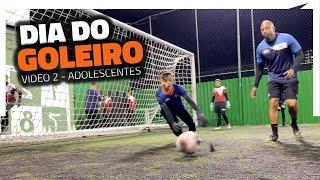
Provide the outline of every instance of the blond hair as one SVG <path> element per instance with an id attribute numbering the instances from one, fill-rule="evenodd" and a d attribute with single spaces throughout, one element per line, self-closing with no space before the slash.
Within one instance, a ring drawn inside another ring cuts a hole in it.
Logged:
<path id="1" fill-rule="evenodd" d="M 164 79 L 170 75 L 172 76 L 173 75 L 171 71 L 162 71 L 159 76 L 160 81 Z"/>

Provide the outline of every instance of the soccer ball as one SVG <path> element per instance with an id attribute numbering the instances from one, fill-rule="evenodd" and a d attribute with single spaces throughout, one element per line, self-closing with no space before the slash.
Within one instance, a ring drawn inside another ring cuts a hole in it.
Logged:
<path id="1" fill-rule="evenodd" d="M 177 150 L 187 154 L 193 154 L 198 150 L 199 146 L 199 138 L 197 134 L 195 132 L 191 131 L 189 131 L 182 133 L 177 139 L 176 144 Z"/>

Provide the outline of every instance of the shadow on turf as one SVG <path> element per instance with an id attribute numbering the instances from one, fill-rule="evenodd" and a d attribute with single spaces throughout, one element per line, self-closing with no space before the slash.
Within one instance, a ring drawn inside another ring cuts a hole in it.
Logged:
<path id="1" fill-rule="evenodd" d="M 129 156 L 122 159 L 119 161 L 128 162 L 135 162 L 138 160 L 143 158 L 144 157 L 149 156 L 151 157 L 155 155 L 159 155 L 161 151 L 165 151 L 170 154 L 176 152 L 175 146 L 176 145 L 172 143 L 161 147 L 155 147 L 147 149 L 137 152 L 133 153 Z M 188 154 L 179 153 L 179 156 L 174 159 L 174 161 L 179 162 L 193 161 L 196 160 L 196 159 L 207 155 L 206 153 L 201 153 L 197 152 L 196 154 L 186 155 Z"/>
<path id="2" fill-rule="evenodd" d="M 276 142 L 286 151 L 286 154 L 289 154 L 298 158 L 303 158 L 307 159 L 311 161 L 315 161 L 320 162 L 320 146 L 316 146 L 311 143 L 306 141 L 302 139 L 297 139 L 297 141 L 301 144 L 288 144 L 280 141 Z"/>
<path id="3" fill-rule="evenodd" d="M 197 159 L 202 157 L 207 155 L 205 154 L 200 154 L 196 153 L 196 154 L 189 155 L 185 154 L 183 154 L 180 156 L 174 159 L 174 161 L 179 162 L 188 162 L 197 160 Z"/>
<path id="4" fill-rule="evenodd" d="M 23 143 L 5 144 L 7 143 L 0 144 L 0 153 L 19 153 L 27 151 L 42 151 L 60 148 L 67 148 L 67 146 L 71 146 L 71 147 L 75 146 L 75 144 L 78 146 L 83 143 L 84 144 L 99 142 L 103 142 L 107 140 L 118 140 L 118 141 L 123 139 L 127 140 L 131 138 L 141 137 L 146 136 L 151 134 L 161 134 L 166 133 L 169 131 L 167 130 L 156 130 L 151 132 L 146 133 L 124 134 L 125 135 L 107 136 L 109 135 L 103 136 L 98 135 L 96 136 L 92 136 L 86 137 L 86 136 L 74 138 L 67 139 L 63 139 L 51 141 L 35 142 L 30 143 L 26 143 L 22 142 Z M 89 140 L 90 142 L 87 141 Z"/>
<path id="5" fill-rule="evenodd" d="M 168 153 L 172 153 L 170 152 L 175 151 L 175 144 L 171 143 L 164 146 L 159 147 L 155 147 L 147 149 L 133 153 L 129 156 L 122 159 L 120 160 L 126 162 L 130 161 L 133 162 L 138 160 L 146 156 L 151 156 L 159 154 L 160 151 L 167 151 Z"/>

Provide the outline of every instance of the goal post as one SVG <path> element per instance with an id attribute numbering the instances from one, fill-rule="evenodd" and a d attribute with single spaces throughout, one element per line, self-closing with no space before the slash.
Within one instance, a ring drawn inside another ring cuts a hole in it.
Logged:
<path id="1" fill-rule="evenodd" d="M 165 41 L 112 18 L 108 17 L 112 25 L 112 34 L 111 39 L 116 41 L 123 42 L 130 39 L 136 39 L 143 43 L 145 50 L 145 61 L 143 66 L 144 72 L 142 76 L 122 79 L 102 80 L 97 81 L 98 89 L 103 95 L 95 112 L 90 112 L 86 111 L 86 104 L 88 100 L 87 92 L 91 85 L 91 82 L 72 83 L 63 83 L 56 85 L 35 86 L 29 87 L 22 87 L 23 91 L 22 103 L 20 107 L 16 106 L 9 111 L 10 122 L 7 131 L 1 133 L 8 137 L 18 138 L 24 136 L 35 136 L 39 137 L 43 136 L 52 135 L 53 139 L 57 138 L 74 137 L 86 135 L 103 134 L 112 134 L 136 132 L 146 128 L 168 127 L 163 118 L 159 112 L 160 108 L 155 98 L 156 93 L 160 84 L 158 76 L 161 71 L 170 70 L 174 72 L 175 82 L 184 87 L 189 95 L 196 101 L 196 79 L 194 54 L 182 48 Z M 89 20 L 95 16 L 106 16 L 94 10 L 79 10 L 69 9 L 65 10 L 57 9 L 42 9 L 40 10 L 33 9 L 29 10 L 7 10 L 7 49 L 6 72 L 10 77 L 10 81 L 17 86 L 21 86 L 17 80 L 17 73 L 13 65 L 14 58 L 13 55 L 16 48 L 16 40 L 14 28 L 16 22 L 22 19 L 28 19 L 39 23 L 51 20 L 64 22 L 68 24 L 68 21 L 81 19 L 85 20 Z M 135 100 L 136 107 L 132 107 L 128 92 L 130 91 Z M 184 103 L 190 113 L 195 117 L 195 113 L 188 104 L 184 101 Z"/>

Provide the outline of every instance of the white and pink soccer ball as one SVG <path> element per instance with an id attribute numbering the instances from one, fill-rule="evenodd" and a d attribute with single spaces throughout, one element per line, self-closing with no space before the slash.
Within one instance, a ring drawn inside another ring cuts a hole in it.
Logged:
<path id="1" fill-rule="evenodd" d="M 191 131 L 189 131 L 182 133 L 177 139 L 176 144 L 177 150 L 187 154 L 193 154 L 198 150 L 200 145 L 199 144 L 199 138 L 197 134 L 195 132 Z"/>

